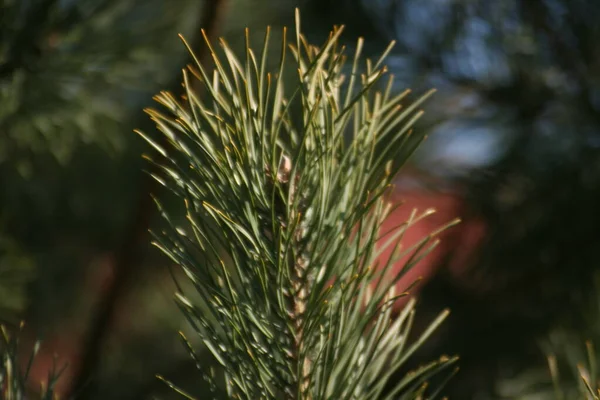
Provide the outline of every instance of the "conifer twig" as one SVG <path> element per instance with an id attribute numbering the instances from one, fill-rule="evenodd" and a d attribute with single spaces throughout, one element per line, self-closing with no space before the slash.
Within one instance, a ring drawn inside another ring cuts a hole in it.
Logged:
<path id="1" fill-rule="evenodd" d="M 337 43 L 344 27 L 335 28 L 321 47 L 310 45 L 300 30 L 300 15 L 297 9 L 295 43 L 288 43 L 284 27 L 280 46 L 279 68 L 271 69 L 267 63 L 270 33 L 267 27 L 261 52 L 252 50 L 248 29 L 243 59 L 238 57 L 222 38 L 220 53 L 207 41 L 215 67 L 211 72 L 197 60 L 195 72 L 182 74 L 187 93 L 182 102 L 166 91 L 154 98 L 167 111 L 147 110 L 167 144 L 138 131 L 155 151 L 143 158 L 160 168 L 154 178 L 183 201 L 187 220 L 177 226 L 157 198 L 156 203 L 166 223 L 165 230 L 153 232 L 154 244 L 178 266 L 189 280 L 194 298 L 179 284 L 174 299 L 197 336 L 223 372 L 212 376 L 199 365 L 200 375 L 213 387 L 225 387 L 227 399 L 364 400 L 423 397 L 428 378 L 449 368 L 457 358 L 441 358 L 414 371 L 385 392 L 388 379 L 419 348 L 449 313 L 444 311 L 412 342 L 407 341 L 414 316 L 414 300 L 396 317 L 393 312 L 398 280 L 437 245 L 438 229 L 413 246 L 403 249 L 399 242 L 407 228 L 431 212 L 413 213 L 407 222 L 390 232 L 381 232 L 385 220 L 395 208 L 386 199 L 397 171 L 424 138 L 410 128 L 423 113 L 418 107 L 431 93 L 404 107 L 401 103 L 408 92 L 392 95 L 392 77 L 383 90 L 376 90 L 387 70 L 382 63 L 391 45 L 376 63 L 368 60 L 360 71 L 362 39 L 358 41 L 350 73 L 344 75 L 345 47 Z M 295 74 L 290 91 L 284 78 L 288 50 Z M 394 248 L 388 260 L 379 259 L 386 246 Z M 408 259 L 399 273 L 392 268 L 400 259 Z M 198 96 L 194 86 L 203 87 L 207 96 Z"/>

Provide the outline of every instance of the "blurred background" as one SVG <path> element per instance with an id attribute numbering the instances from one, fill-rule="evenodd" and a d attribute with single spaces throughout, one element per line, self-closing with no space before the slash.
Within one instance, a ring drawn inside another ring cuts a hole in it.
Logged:
<path id="1" fill-rule="evenodd" d="M 435 86 L 439 92 L 426 104 L 426 115 L 420 125 L 430 136 L 400 176 L 396 196 L 407 203 L 393 218 L 404 218 L 412 208 L 436 207 L 439 213 L 421 226 L 423 234 L 459 215 L 465 221 L 446 235 L 443 244 L 415 273 L 425 278 L 419 288 L 418 325 L 426 323 L 445 306 L 453 310 L 450 318 L 415 359 L 415 365 L 443 354 L 459 354 L 461 370 L 444 392 L 454 399 L 554 399 L 546 358 L 556 354 L 566 395 L 577 387 L 576 364 L 585 360 L 585 340 L 600 341 L 598 275 L 600 240 L 600 154 L 600 2 L 593 0 L 336 0 L 209 0 L 0 0 L 0 320 L 11 328 L 26 320 L 21 339 L 24 358 L 37 337 L 43 341 L 30 378 L 33 392 L 55 362 L 70 363 L 58 385 L 61 391 L 84 384 L 83 399 L 121 399 L 177 398 L 154 377 L 158 372 L 201 397 L 202 383 L 176 333 L 188 329 L 171 300 L 174 287 L 167 269 L 168 260 L 150 247 L 147 228 L 160 226 L 147 195 L 158 191 L 147 183 L 141 154 L 147 149 L 132 129 L 153 130 L 152 124 L 142 112 L 158 90 L 178 90 L 187 54 L 176 33 L 181 33 L 201 52 L 200 27 L 211 37 L 224 36 L 235 49 L 243 45 L 243 28 L 250 27 L 253 43 L 260 44 L 267 24 L 278 34 L 282 25 L 293 26 L 293 7 L 301 6 L 304 32 L 312 43 L 322 43 L 334 23 L 347 25 L 342 41 L 352 50 L 359 36 L 366 38 L 365 55 L 375 57 L 394 39 L 397 43 L 386 63 L 396 78 L 396 91 L 412 88 L 415 96 Z"/>

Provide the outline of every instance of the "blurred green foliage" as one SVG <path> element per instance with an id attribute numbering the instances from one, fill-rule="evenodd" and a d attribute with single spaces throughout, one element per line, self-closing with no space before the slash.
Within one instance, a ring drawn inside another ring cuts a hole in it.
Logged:
<path id="1" fill-rule="evenodd" d="M 190 16 L 198 15 L 199 3 L 187 0 L 162 1 L 120 0 L 86 0 L 72 1 L 38 0 L 31 1 L 3 0 L 0 11 L 0 97 L 0 128 L 3 133 L 0 139 L 0 164 L 9 164 L 28 177 L 36 171 L 30 158 L 49 152 L 62 164 L 67 163 L 79 143 L 96 143 L 111 153 L 122 149 L 128 140 L 122 124 L 159 85 L 171 79 L 182 53 L 171 43 L 176 33 L 182 30 L 187 31 L 195 21 Z"/>
<path id="2" fill-rule="evenodd" d="M 21 249 L 17 243 L 10 239 L 4 237 L 0 237 L 0 320 L 3 323 L 11 323 L 18 326 L 19 321 L 18 317 L 25 310 L 29 303 L 28 286 L 34 279 L 34 263 L 30 254 Z"/>

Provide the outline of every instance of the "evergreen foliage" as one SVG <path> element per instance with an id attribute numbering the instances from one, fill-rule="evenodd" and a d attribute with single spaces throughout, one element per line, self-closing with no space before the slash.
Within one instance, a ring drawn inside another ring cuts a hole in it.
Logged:
<path id="1" fill-rule="evenodd" d="M 512 379 L 501 381 L 499 397 L 503 399 L 525 400 L 543 398 L 562 400 L 597 400 L 600 395 L 600 375 L 598 371 L 598 359 L 599 355 L 596 345 L 600 339 L 600 325 L 598 325 L 598 315 L 600 315 L 600 302 L 597 294 L 600 287 L 600 276 L 595 274 L 591 284 L 595 288 L 594 295 L 588 297 L 580 309 L 576 310 L 574 321 L 570 324 L 564 322 L 555 328 L 541 340 L 540 347 L 547 355 L 547 365 L 543 367 L 531 366 L 523 370 Z M 578 319 L 585 320 L 584 328 Z"/>
<path id="2" fill-rule="evenodd" d="M 0 237 L 0 322 L 7 323 L 17 324 L 19 314 L 26 306 L 27 302 L 27 285 L 33 280 L 34 272 L 34 264 L 32 259 L 13 241 L 5 237 Z"/>
<path id="3" fill-rule="evenodd" d="M 171 78 L 173 53 L 167 39 L 176 27 L 181 30 L 188 22 L 185 16 L 196 7 L 188 0 L 175 0 L 167 4 L 161 1 L 119 0 L 83 0 L 77 1 L 39 0 L 28 1 L 14 0 L 3 0 L 0 5 L 0 127 L 3 133 L 0 138 L 0 163 L 9 161 L 26 176 L 33 174 L 30 154 L 51 154 L 62 163 L 68 162 L 74 151 L 80 143 L 95 143 L 112 152 L 123 149 L 124 141 L 119 124 L 125 120 L 135 104 L 139 104 L 141 98 L 156 89 L 148 86 L 148 82 L 162 83 Z"/>
<path id="4" fill-rule="evenodd" d="M 396 317 L 393 312 L 396 301 L 408 293 L 396 293 L 397 281 L 436 245 L 435 231 L 412 248 L 402 248 L 400 240 L 408 228 L 431 212 L 414 213 L 410 220 L 390 232 L 381 232 L 381 224 L 394 208 L 386 199 L 397 171 L 424 137 L 410 128 L 423 113 L 418 108 L 428 95 L 403 107 L 408 91 L 395 96 L 391 95 L 392 76 L 383 92 L 374 88 L 386 76 L 385 53 L 376 63 L 367 60 L 363 74 L 358 74 L 363 41 L 358 41 L 350 75 L 344 78 L 340 72 L 346 58 L 338 40 L 343 28 L 335 28 L 321 48 L 308 44 L 301 32 L 297 11 L 295 43 L 288 46 L 284 30 L 278 70 L 266 70 L 270 30 L 259 53 L 254 52 L 247 41 L 244 57 L 238 59 L 224 40 L 220 41 L 222 56 L 207 42 L 216 68 L 211 73 L 199 62 L 182 74 L 186 93 L 181 102 L 166 91 L 155 97 L 166 111 L 147 110 L 162 135 L 157 139 L 139 131 L 157 153 L 146 157 L 160 172 L 153 177 L 185 202 L 187 226 L 179 226 L 156 201 L 170 228 L 154 234 L 154 244 L 182 268 L 194 289 L 188 292 L 181 283 L 175 301 L 225 374 L 203 369 L 201 360 L 194 355 L 201 373 L 216 392 L 223 386 L 229 398 L 264 399 L 336 399 L 421 398 L 428 378 L 454 365 L 456 358 L 443 357 L 424 366 L 394 383 L 391 391 L 383 392 L 390 376 L 427 339 L 448 313 L 444 311 L 412 342 L 408 338 L 414 315 L 414 301 L 410 301 Z M 289 91 L 282 83 L 290 52 L 296 72 L 296 85 Z M 377 263 L 377 255 L 387 246 L 394 246 L 394 253 L 387 262 Z M 389 268 L 406 254 L 409 258 L 401 272 L 393 276 Z M 440 394 L 438 388 L 427 398 Z"/>
<path id="5" fill-rule="evenodd" d="M 1 357 L 0 370 L 0 398 L 4 400 L 24 400 L 32 397 L 27 388 L 27 380 L 37 352 L 39 349 L 40 342 L 36 342 L 25 364 L 21 363 L 20 342 L 18 335 L 24 326 L 22 323 L 19 328 L 18 332 L 12 332 L 4 325 L 0 325 L 0 353 Z M 42 382 L 39 392 L 35 397 L 41 400 L 53 400 L 58 398 L 55 393 L 54 387 L 67 365 L 60 366 L 55 362 L 54 366 L 48 373 L 48 377 L 46 382 Z"/>
<path id="6" fill-rule="evenodd" d="M 574 355 L 582 353 L 577 347 L 582 347 L 581 342 L 573 341 L 568 342 L 564 339 L 574 339 L 566 335 L 562 335 L 560 343 L 567 346 L 562 355 L 566 357 L 566 361 L 570 364 L 572 376 L 571 380 L 566 385 L 561 377 L 559 370 L 556 355 L 549 355 L 548 361 L 557 400 L 575 399 L 586 400 L 596 400 L 600 399 L 600 387 L 598 384 L 597 357 L 593 344 L 589 340 L 585 344 L 585 356 L 578 359 L 573 359 Z"/>

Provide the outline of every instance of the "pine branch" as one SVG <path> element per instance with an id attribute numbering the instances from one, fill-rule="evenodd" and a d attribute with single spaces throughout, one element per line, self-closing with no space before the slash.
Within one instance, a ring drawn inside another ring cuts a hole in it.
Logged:
<path id="1" fill-rule="evenodd" d="M 0 355 L 1 359 L 0 368 L 0 398 L 4 400 L 22 400 L 34 398 L 42 400 L 53 400 L 58 398 L 55 392 L 55 386 L 61 375 L 67 367 L 66 364 L 60 367 L 56 363 L 55 358 L 52 369 L 48 371 L 48 381 L 40 383 L 40 392 L 33 396 L 27 389 L 27 382 L 31 368 L 37 353 L 40 347 L 40 342 L 36 342 L 27 361 L 26 365 L 21 365 L 20 360 L 20 341 L 18 335 L 12 333 L 6 326 L 0 325 Z M 24 325 L 22 322 L 19 327 L 18 333 L 22 332 Z"/>
<path id="2" fill-rule="evenodd" d="M 155 245 L 183 270 L 195 290 L 192 295 L 179 286 L 175 302 L 226 375 L 223 383 L 204 371 L 200 373 L 214 388 L 221 382 L 231 399 L 338 399 L 421 398 L 429 378 L 453 365 L 456 359 L 446 357 L 424 366 L 393 385 L 390 393 L 383 393 L 389 377 L 421 346 L 448 314 L 444 311 L 412 344 L 406 340 L 414 317 L 414 300 L 395 318 L 393 308 L 398 297 L 395 290 L 399 279 L 437 244 L 435 231 L 412 248 L 404 249 L 399 242 L 407 228 L 431 213 L 416 214 L 392 232 L 381 233 L 382 224 L 394 209 L 386 199 L 398 170 L 424 138 L 411 127 L 422 114 L 418 107 L 430 94 L 403 108 L 402 103 L 409 92 L 391 95 L 392 77 L 382 91 L 376 90 L 386 74 L 383 62 L 391 46 L 377 62 L 367 61 L 361 74 L 362 39 L 358 41 L 347 83 L 341 72 L 347 56 L 337 42 L 344 28 L 335 28 L 321 48 L 309 45 L 300 31 L 300 18 L 297 10 L 295 44 L 289 46 L 284 29 L 278 70 L 267 71 L 270 29 L 259 54 L 252 51 L 247 30 L 245 55 L 240 60 L 222 38 L 219 54 L 205 35 L 215 68 L 211 74 L 183 40 L 195 60 L 194 68 L 183 73 L 186 95 L 182 102 L 166 91 L 155 97 L 167 112 L 147 110 L 162 134 L 159 142 L 143 132 L 138 132 L 156 150 L 156 156 L 144 156 L 157 171 L 152 177 L 183 200 L 188 226 L 178 227 L 157 199 L 157 206 L 170 228 L 153 234 Z M 283 86 L 289 50 L 294 60 L 296 86 L 289 93 Z M 393 255 L 384 262 L 377 259 L 386 246 L 394 246 Z M 392 273 L 392 266 L 408 254 L 408 261 L 400 273 Z M 207 95 L 201 98 L 194 87 L 199 84 Z"/>

